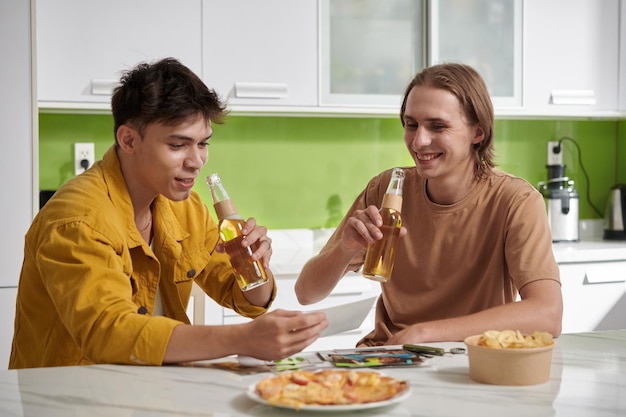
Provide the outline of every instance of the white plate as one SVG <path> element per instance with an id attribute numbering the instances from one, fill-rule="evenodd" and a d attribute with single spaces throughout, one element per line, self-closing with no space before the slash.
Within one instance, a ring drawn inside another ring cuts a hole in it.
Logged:
<path id="1" fill-rule="evenodd" d="M 411 392 L 411 387 L 407 385 L 407 389 L 401 393 L 387 400 L 367 403 L 342 405 L 302 405 L 299 407 L 289 405 L 275 404 L 270 403 L 261 397 L 256 391 L 257 382 L 249 386 L 246 393 L 249 398 L 259 403 L 275 407 L 292 409 L 316 411 L 342 411 L 361 410 L 381 407 L 395 404 L 404 400 L 410 396 Z"/>

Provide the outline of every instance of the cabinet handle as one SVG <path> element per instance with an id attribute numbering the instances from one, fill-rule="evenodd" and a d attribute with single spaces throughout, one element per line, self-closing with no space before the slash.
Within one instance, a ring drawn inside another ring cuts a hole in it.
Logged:
<path id="1" fill-rule="evenodd" d="M 91 95 L 112 95 L 114 89 L 120 84 L 118 80 L 102 79 L 91 79 Z"/>
<path id="2" fill-rule="evenodd" d="M 558 105 L 595 105 L 596 101 L 595 94 L 593 90 L 552 90 L 550 100 L 551 104 Z"/>
<path id="3" fill-rule="evenodd" d="M 333 297 L 348 296 L 352 296 L 361 295 L 364 293 L 361 291 L 344 291 L 342 292 L 332 292 L 326 297 Z"/>
<path id="4" fill-rule="evenodd" d="M 288 98 L 288 88 L 287 84 L 281 83 L 270 83 L 248 82 L 236 82 L 234 90 L 236 98 L 249 98 L 272 99 Z"/>
<path id="5" fill-rule="evenodd" d="M 618 273 L 611 275 L 601 273 L 598 271 L 586 271 L 583 283 L 583 285 L 603 284 L 614 283 L 622 283 L 626 282 L 626 277 L 620 277 Z"/>

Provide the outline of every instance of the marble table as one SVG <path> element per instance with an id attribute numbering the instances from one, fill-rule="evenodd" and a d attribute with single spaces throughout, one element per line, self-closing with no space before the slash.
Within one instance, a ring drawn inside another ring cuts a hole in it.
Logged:
<path id="1" fill-rule="evenodd" d="M 367 410 L 343 412 L 340 416 L 422 416 L 541 417 L 545 416 L 592 417 L 626 416 L 626 330 L 561 335 L 556 342 L 549 382 L 533 386 L 515 387 L 483 385 L 470 380 L 468 376 L 468 361 L 465 355 L 449 355 L 433 358 L 426 367 L 386 369 L 386 373 L 410 380 L 412 395 L 398 404 Z M 320 413 L 278 409 L 255 402 L 245 395 L 246 388 L 268 374 L 241 375 L 223 370 L 184 366 L 150 367 L 110 365 L 50 368 L 0 371 L 0 416 L 117 416 L 287 416 L 334 415 L 338 413 Z M 441 343 L 436 345 L 448 348 L 463 345 L 459 343 Z"/>

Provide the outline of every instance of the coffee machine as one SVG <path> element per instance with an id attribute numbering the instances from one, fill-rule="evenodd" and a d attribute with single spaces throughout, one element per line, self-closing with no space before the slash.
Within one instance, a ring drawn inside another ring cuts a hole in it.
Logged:
<path id="1" fill-rule="evenodd" d="M 553 242 L 575 242 L 579 241 L 579 195 L 574 185 L 574 181 L 565 176 L 565 170 L 566 166 L 563 163 L 561 141 L 557 142 L 548 142 L 548 158 L 547 162 L 548 180 L 537 185 L 546 200 L 548 218 Z"/>

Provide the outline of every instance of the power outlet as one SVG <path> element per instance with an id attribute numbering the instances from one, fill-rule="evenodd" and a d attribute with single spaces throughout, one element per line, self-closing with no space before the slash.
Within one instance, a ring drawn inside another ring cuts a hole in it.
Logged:
<path id="1" fill-rule="evenodd" d="M 95 150 L 94 143 L 74 143 L 74 155 L 75 175 L 78 175 L 82 173 L 92 166 L 95 160 Z"/>
<path id="2" fill-rule="evenodd" d="M 550 166 L 559 165 L 563 165 L 563 150 L 561 146 L 558 141 L 549 141 L 547 145 L 547 165 Z"/>

